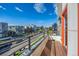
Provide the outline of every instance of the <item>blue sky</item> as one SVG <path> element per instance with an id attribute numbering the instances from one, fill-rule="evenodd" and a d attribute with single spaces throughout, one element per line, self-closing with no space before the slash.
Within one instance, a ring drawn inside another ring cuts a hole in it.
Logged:
<path id="1" fill-rule="evenodd" d="M 0 22 L 6 22 L 10 25 L 25 25 L 34 24 L 38 26 L 43 26 L 41 25 L 45 26 L 49 26 L 56 22 L 57 20 L 57 10 L 56 5 L 51 3 L 47 3 L 43 4 L 42 2 L 42 4 L 38 3 L 34 4 L 36 3 L 9 3 L 5 4 L 7 3 L 3 3 L 1 4 L 0 2 Z"/>

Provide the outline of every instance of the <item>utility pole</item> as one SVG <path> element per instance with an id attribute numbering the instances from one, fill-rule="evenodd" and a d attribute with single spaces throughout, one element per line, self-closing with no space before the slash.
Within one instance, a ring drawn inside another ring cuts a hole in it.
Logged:
<path id="1" fill-rule="evenodd" d="M 31 43 L 30 39 L 31 41 L 31 36 L 28 37 L 29 41 L 28 39 L 29 46 L 29 50 L 31 50 Z"/>

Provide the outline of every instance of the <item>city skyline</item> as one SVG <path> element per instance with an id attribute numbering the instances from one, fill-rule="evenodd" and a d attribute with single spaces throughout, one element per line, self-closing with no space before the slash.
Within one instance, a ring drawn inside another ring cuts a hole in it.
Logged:
<path id="1" fill-rule="evenodd" d="M 56 5 L 51 3 L 52 4 L 47 3 L 43 4 L 37 3 L 38 4 L 30 3 L 7 3 L 1 4 L 0 2 L 0 22 L 5 22 L 9 24 L 10 25 L 25 25 L 23 26 L 27 25 L 32 24 L 39 26 L 49 26 L 56 22 L 57 20 L 57 16 L 58 18 L 57 14 L 57 10 Z"/>

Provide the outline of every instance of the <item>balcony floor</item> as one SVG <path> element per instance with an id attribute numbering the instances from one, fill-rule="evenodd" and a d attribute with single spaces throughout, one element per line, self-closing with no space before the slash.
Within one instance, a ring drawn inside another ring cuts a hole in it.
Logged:
<path id="1" fill-rule="evenodd" d="M 49 40 L 51 39 L 47 38 L 35 49 L 31 55 L 34 56 L 66 56 L 67 55 L 66 50 L 67 49 L 63 46 L 61 44 L 59 41 Z"/>

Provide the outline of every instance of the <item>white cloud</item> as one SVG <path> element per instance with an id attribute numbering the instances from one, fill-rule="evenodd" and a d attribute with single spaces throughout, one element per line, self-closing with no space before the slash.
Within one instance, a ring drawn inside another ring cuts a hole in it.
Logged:
<path id="1" fill-rule="evenodd" d="M 46 9 L 43 3 L 38 3 L 34 4 L 34 9 L 39 13 L 43 13 L 47 10 Z"/>
<path id="2" fill-rule="evenodd" d="M 0 5 L 0 9 L 6 10 L 6 8 L 4 8 L 4 7 Z"/>
<path id="3" fill-rule="evenodd" d="M 20 12 L 23 12 L 23 10 L 18 7 L 15 7 L 16 10 Z"/>
<path id="4" fill-rule="evenodd" d="M 55 5 L 54 3 L 55 13 L 58 14 L 58 11 L 56 3 Z"/>

